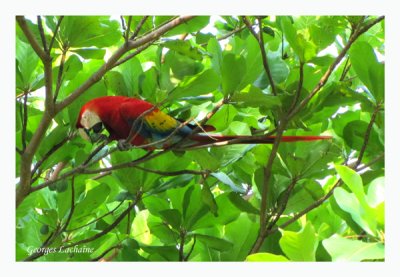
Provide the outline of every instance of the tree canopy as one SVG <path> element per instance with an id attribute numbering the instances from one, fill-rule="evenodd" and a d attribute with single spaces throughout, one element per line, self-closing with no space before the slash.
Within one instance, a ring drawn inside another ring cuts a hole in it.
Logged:
<path id="1" fill-rule="evenodd" d="M 123 16 L 46 16 L 16 17 L 16 260 L 59 261 L 383 261 L 385 236 L 384 204 L 384 18 L 376 16 Z M 216 132 L 226 135 L 255 135 L 266 134 L 277 136 L 273 144 L 213 145 L 209 147 L 184 151 L 164 150 L 148 151 L 135 147 L 127 151 L 119 151 L 116 142 L 90 144 L 77 135 L 75 126 L 80 108 L 91 99 L 107 95 L 120 95 L 139 98 L 160 106 L 163 111 L 180 120 L 215 126 Z M 280 142 L 282 135 L 330 135 L 332 140 L 289 143 Z"/>

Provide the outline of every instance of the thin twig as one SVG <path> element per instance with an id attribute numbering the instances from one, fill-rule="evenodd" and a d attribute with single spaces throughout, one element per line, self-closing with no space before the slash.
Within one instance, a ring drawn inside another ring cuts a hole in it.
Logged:
<path id="1" fill-rule="evenodd" d="M 186 174 L 201 175 L 207 174 L 208 172 L 207 170 L 201 171 L 192 170 L 188 170 L 170 171 L 171 172 L 166 171 L 162 171 L 146 168 L 138 166 L 133 166 L 133 168 L 135 168 L 139 169 L 143 171 L 152 173 L 165 176 L 173 176 Z"/>
<path id="2" fill-rule="evenodd" d="M 150 16 L 144 16 L 140 21 L 136 27 L 132 35 L 132 36 L 128 39 L 133 40 L 136 38 L 140 31 L 142 27 L 148 18 Z"/>
<path id="3" fill-rule="evenodd" d="M 44 155 L 43 155 L 42 159 L 37 162 L 31 172 L 31 176 L 32 176 L 48 158 L 59 149 L 67 142 L 72 138 L 68 136 L 67 136 L 60 142 L 56 144 Z"/>
<path id="4" fill-rule="evenodd" d="M 117 245 L 111 247 L 105 250 L 103 253 L 96 257 L 91 260 L 92 261 L 99 261 L 101 259 L 110 252 L 115 249 L 120 249 L 122 248 L 121 244 L 117 244 Z"/>
<path id="5" fill-rule="evenodd" d="M 71 182 L 71 206 L 70 211 L 66 220 L 63 226 L 60 231 L 60 234 L 65 231 L 70 223 L 71 220 L 75 209 L 75 181 L 74 183 L 75 177 L 72 177 Z"/>
<path id="6" fill-rule="evenodd" d="M 43 27 L 42 20 L 41 16 L 37 16 L 38 27 L 39 33 L 41 38 L 44 51 L 44 52 L 48 52 L 47 45 L 46 41 Z"/>
<path id="7" fill-rule="evenodd" d="M 161 36 L 170 30 L 194 18 L 194 16 L 181 16 L 165 24 L 153 31 L 133 41 L 131 40 L 124 44 L 109 58 L 107 62 L 102 66 L 84 83 L 74 91 L 67 97 L 61 102 L 57 105 L 56 110 L 60 111 L 70 104 L 88 89 L 96 83 L 103 77 L 105 73 L 109 71 L 114 64 L 128 51 L 141 46 L 150 42 L 154 42 L 156 40 Z"/>
<path id="8" fill-rule="evenodd" d="M 343 81 L 351 66 L 350 64 L 348 67 L 349 57 L 347 57 L 344 65 L 342 73 L 339 80 L 342 81 Z"/>
<path id="9" fill-rule="evenodd" d="M 184 249 L 185 242 L 186 232 L 185 230 L 181 230 L 180 233 L 179 251 L 179 261 L 183 261 L 185 260 Z"/>
<path id="10" fill-rule="evenodd" d="M 60 16 L 58 20 L 57 24 L 54 31 L 53 30 L 53 35 L 51 40 L 50 43 L 48 50 L 49 54 L 51 52 L 55 39 L 60 27 L 62 21 L 64 17 L 65 16 Z"/>
<path id="11" fill-rule="evenodd" d="M 326 83 L 334 70 L 339 63 L 340 63 L 351 46 L 357 39 L 360 36 L 368 30 L 373 26 L 383 20 L 385 16 L 381 16 L 364 25 L 365 26 L 360 26 L 353 32 L 348 41 L 342 50 L 331 65 L 329 67 L 316 86 L 308 96 L 295 108 L 291 112 L 288 116 L 288 119 L 290 119 L 308 104 L 311 99 L 315 96 Z"/>
<path id="12" fill-rule="evenodd" d="M 18 148 L 17 146 L 16 149 L 16 150 L 19 155 L 23 155 L 23 150 Z"/>
<path id="13" fill-rule="evenodd" d="M 48 59 L 48 56 L 46 52 L 42 49 L 31 31 L 28 26 L 24 17 L 22 16 L 17 16 L 16 19 L 21 29 L 31 45 L 33 49 L 40 58 L 43 61 Z"/>
<path id="14" fill-rule="evenodd" d="M 58 72 L 57 81 L 54 96 L 53 102 L 56 103 L 61 86 L 63 77 L 64 65 L 66 57 L 67 51 L 68 51 L 68 47 L 65 47 L 62 51 L 61 59 Z"/>
<path id="15" fill-rule="evenodd" d="M 193 239 L 193 243 L 190 250 L 189 250 L 188 254 L 184 257 L 184 261 L 188 261 L 188 260 L 194 249 L 196 242 L 196 234 L 194 234 Z"/>
<path id="16" fill-rule="evenodd" d="M 362 161 L 365 151 L 367 147 L 372 129 L 376 119 L 376 117 L 381 108 L 380 104 L 378 104 L 375 109 L 372 115 L 364 136 L 363 144 L 360 150 L 359 154 L 355 167 L 356 168 L 359 166 Z"/>
<path id="17" fill-rule="evenodd" d="M 26 147 L 26 137 L 28 118 L 28 108 L 27 106 L 28 94 L 29 93 L 25 92 L 23 101 L 23 112 L 22 129 L 21 134 L 22 146 L 22 150 L 25 151 Z"/>
<path id="18" fill-rule="evenodd" d="M 78 227 L 71 229 L 66 230 L 66 232 L 72 232 L 81 229 L 90 225 L 97 222 L 103 218 L 109 215 L 114 213 L 124 202 L 125 201 L 121 201 L 117 206 L 108 212 L 87 223 Z"/>
<path id="19" fill-rule="evenodd" d="M 135 51 L 128 55 L 123 58 L 122 58 L 116 62 L 115 63 L 115 64 L 110 67 L 111 69 L 116 67 L 126 62 L 139 54 L 145 50 L 154 43 L 152 41 L 141 46 L 136 48 Z"/>
<path id="20" fill-rule="evenodd" d="M 260 17 L 257 18 L 258 22 L 259 29 L 259 33 L 257 34 L 254 30 L 251 23 L 250 22 L 247 18 L 248 17 L 244 16 L 242 17 L 243 21 L 253 36 L 254 36 L 258 43 L 260 48 L 262 58 L 263 66 L 271 86 L 271 90 L 272 94 L 276 96 L 277 95 L 276 90 L 275 84 L 269 67 L 267 56 L 265 48 L 263 35 L 262 30 L 262 21 Z"/>

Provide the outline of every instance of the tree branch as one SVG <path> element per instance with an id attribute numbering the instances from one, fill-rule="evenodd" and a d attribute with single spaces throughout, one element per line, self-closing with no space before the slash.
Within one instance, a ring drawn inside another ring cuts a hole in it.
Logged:
<path id="1" fill-rule="evenodd" d="M 202 175 L 210 173 L 206 170 L 202 171 L 190 170 L 169 171 L 162 171 L 151 169 L 146 168 L 138 166 L 133 166 L 133 168 L 139 169 L 144 171 L 165 176 L 173 176 L 185 174 Z"/>
<path id="2" fill-rule="evenodd" d="M 62 49 L 61 61 L 60 62 L 57 79 L 56 88 L 55 90 L 53 102 L 56 103 L 60 89 L 61 89 L 62 80 L 64 68 L 65 58 L 66 60 L 66 54 L 68 50 L 68 47 Z"/>
<path id="3" fill-rule="evenodd" d="M 74 101 L 89 88 L 94 84 L 99 81 L 102 77 L 121 56 L 131 49 L 138 47 L 155 40 L 168 31 L 177 26 L 191 20 L 194 16 L 183 16 L 175 19 L 169 22 L 150 33 L 134 41 L 129 41 L 119 48 L 101 68 L 96 72 L 84 83 L 71 94 L 58 104 L 54 104 L 52 96 L 52 66 L 51 57 L 41 49 L 34 36 L 26 24 L 25 18 L 21 16 L 17 16 L 17 21 L 32 47 L 41 59 L 44 65 L 46 94 L 45 103 L 45 111 L 37 129 L 22 156 L 20 166 L 20 182 L 17 188 L 16 195 L 16 207 L 20 204 L 28 194 L 40 188 L 40 186 L 31 189 L 31 166 L 33 157 L 45 134 L 54 116 L 64 108 Z M 82 169 L 79 167 L 75 173 Z"/>
<path id="4" fill-rule="evenodd" d="M 353 32 L 348 41 L 342 50 L 331 65 L 329 67 L 316 86 L 308 96 L 295 108 L 291 112 L 288 116 L 288 119 L 290 119 L 297 113 L 306 106 L 309 102 L 320 90 L 324 86 L 328 80 L 330 76 L 336 67 L 341 61 L 351 46 L 357 39 L 360 36 L 368 30 L 373 26 L 383 20 L 385 16 L 381 16 L 362 26 L 358 25 L 358 28 Z"/>
<path id="5" fill-rule="evenodd" d="M 66 232 L 70 232 L 78 230 L 88 226 L 96 222 L 109 215 L 114 213 L 124 202 L 125 201 L 121 201 L 117 206 L 108 212 L 85 224 L 75 228 L 66 230 Z"/>
<path id="6" fill-rule="evenodd" d="M 21 29 L 28 40 L 33 49 L 42 61 L 45 61 L 49 59 L 48 55 L 47 54 L 40 46 L 33 34 L 29 28 L 27 24 L 24 16 L 17 16 L 16 19 Z"/>
<path id="7" fill-rule="evenodd" d="M 28 94 L 26 91 L 24 94 L 23 104 L 23 108 L 22 129 L 21 135 L 22 145 L 22 150 L 24 151 L 26 148 L 26 136 L 28 117 L 28 108 L 27 106 Z"/>
<path id="8" fill-rule="evenodd" d="M 37 162 L 31 172 L 31 176 L 33 176 L 33 175 L 48 158 L 59 149 L 68 141 L 70 140 L 70 139 L 69 135 L 62 140 L 62 141 L 57 144 L 56 144 L 43 156 L 41 160 Z"/>
<path id="9" fill-rule="evenodd" d="M 67 97 L 61 102 L 57 106 L 56 110 L 60 111 L 73 102 L 77 98 L 93 85 L 99 81 L 103 77 L 106 72 L 110 70 L 115 63 L 128 51 L 132 49 L 136 48 L 148 43 L 156 40 L 165 33 L 179 25 L 191 20 L 195 16 L 183 16 L 173 20 L 162 26 L 150 33 L 136 40 L 132 41 L 130 40 L 119 48 L 100 69 L 95 72 L 90 78 Z"/>
<path id="10" fill-rule="evenodd" d="M 366 132 L 365 132 L 363 144 L 360 150 L 359 156 L 356 163 L 355 164 L 355 168 L 357 168 L 360 164 L 361 163 L 366 149 L 369 141 L 371 131 L 376 119 L 376 117 L 381 108 L 381 106 L 382 105 L 378 104 L 375 109 L 371 117 L 371 119 L 368 125 Z"/>
<path id="11" fill-rule="evenodd" d="M 48 52 L 47 48 L 47 44 L 46 41 L 43 27 L 42 23 L 42 19 L 41 16 L 37 16 L 38 28 L 42 42 L 43 47 L 44 51 L 45 52 L 47 53 Z"/>
<path id="12" fill-rule="evenodd" d="M 55 30 L 53 31 L 53 35 L 49 45 L 48 51 L 49 55 L 51 51 L 57 34 L 62 21 L 64 17 L 65 16 L 60 16 L 60 17 L 57 23 Z"/>
<path id="13" fill-rule="evenodd" d="M 138 24 L 135 29 L 132 35 L 132 36 L 128 39 L 133 40 L 136 38 L 140 31 L 142 27 L 148 18 L 150 16 L 144 16 Z"/>
<path id="14" fill-rule="evenodd" d="M 249 21 L 246 16 L 242 16 L 243 20 L 245 24 L 251 33 L 256 39 L 259 45 L 261 53 L 263 64 L 263 66 L 271 86 L 271 90 L 272 94 L 276 96 L 277 95 L 276 90 L 275 84 L 269 67 L 267 56 L 265 48 L 263 35 L 262 32 L 262 19 L 259 17 L 257 17 L 259 29 L 259 33 L 257 34 L 252 27 L 252 25 Z"/>

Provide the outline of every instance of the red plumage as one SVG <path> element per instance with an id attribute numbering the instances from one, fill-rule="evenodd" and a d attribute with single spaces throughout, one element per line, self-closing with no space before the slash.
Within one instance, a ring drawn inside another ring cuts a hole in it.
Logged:
<path id="1" fill-rule="evenodd" d="M 169 137 L 181 123 L 163 112 L 150 103 L 136 98 L 132 98 L 121 96 L 106 96 L 94 99 L 86 103 L 80 111 L 76 125 L 77 128 L 82 128 L 88 135 L 95 124 L 101 122 L 108 131 L 110 135 L 110 139 L 117 140 L 122 140 L 128 137 L 133 124 L 135 123 L 134 131 L 136 131 L 130 144 L 138 146 L 150 143 L 155 143 L 163 139 L 168 138 L 168 142 L 165 142 L 155 147 L 162 148 L 173 143 L 178 142 L 184 137 L 188 137 L 185 144 L 189 141 L 189 145 L 198 146 L 218 142 L 226 142 L 234 140 L 239 140 L 231 143 L 250 144 L 270 144 L 274 142 L 276 136 L 229 136 L 205 134 L 198 133 L 192 134 L 192 129 L 196 126 L 185 126 L 180 129 Z M 332 138 L 329 136 L 283 136 L 281 142 L 312 141 Z M 207 132 L 215 130 L 210 126 L 204 126 L 203 131 Z"/>

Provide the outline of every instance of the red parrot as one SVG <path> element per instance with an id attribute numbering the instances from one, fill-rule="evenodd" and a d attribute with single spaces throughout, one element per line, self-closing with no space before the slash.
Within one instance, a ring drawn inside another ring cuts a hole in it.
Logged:
<path id="1" fill-rule="evenodd" d="M 76 125 L 81 136 L 85 139 L 92 142 L 97 142 L 103 135 L 101 133 L 104 128 L 109 132 L 111 140 L 124 140 L 128 137 L 133 125 L 134 134 L 130 143 L 135 146 L 142 146 L 150 143 L 153 144 L 149 149 L 160 148 L 164 148 L 187 137 L 188 146 L 198 146 L 218 142 L 224 142 L 239 138 L 241 144 L 270 144 L 274 142 L 276 136 L 229 136 L 194 133 L 191 131 L 196 127 L 191 125 L 184 125 L 171 136 L 172 132 L 182 124 L 181 122 L 161 111 L 152 104 L 140 99 L 121 96 L 106 96 L 93 99 L 88 102 L 81 108 Z M 330 136 L 282 136 L 282 142 L 310 141 L 326 139 L 330 139 Z M 202 131 L 208 132 L 215 129 L 211 126 L 203 126 Z M 156 142 L 163 140 L 160 144 Z M 170 137 L 165 141 L 168 136 Z"/>

